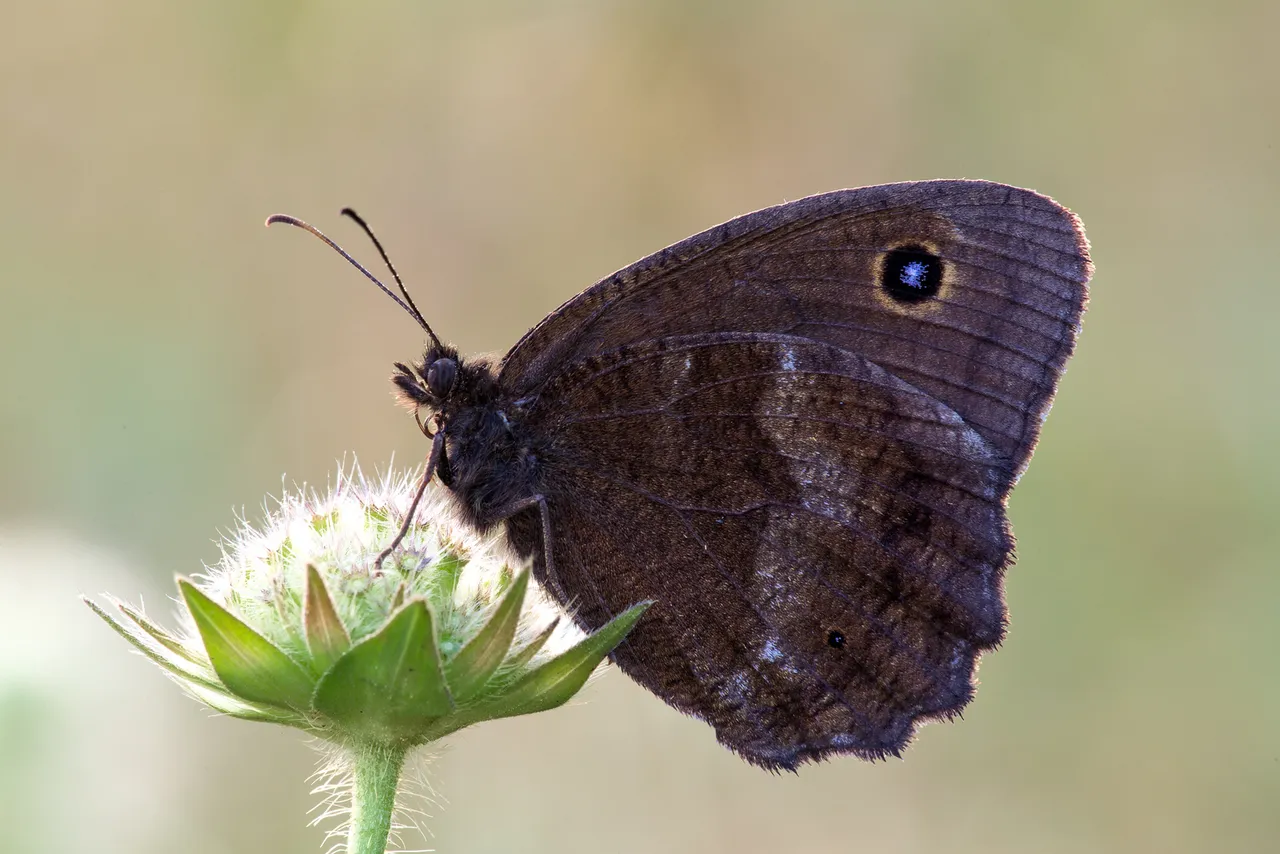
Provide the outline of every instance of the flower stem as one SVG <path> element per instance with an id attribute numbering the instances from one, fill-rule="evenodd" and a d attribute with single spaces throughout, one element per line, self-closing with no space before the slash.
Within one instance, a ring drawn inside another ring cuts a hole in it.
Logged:
<path id="1" fill-rule="evenodd" d="M 352 801 L 347 850 L 348 854 L 384 854 L 389 836 L 399 778 L 407 751 L 398 746 L 366 744 L 353 747 L 354 757 L 354 778 L 352 786 Z"/>

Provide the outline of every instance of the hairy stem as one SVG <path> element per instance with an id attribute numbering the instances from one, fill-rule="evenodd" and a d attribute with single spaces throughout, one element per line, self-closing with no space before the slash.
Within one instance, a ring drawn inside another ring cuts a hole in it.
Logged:
<path id="1" fill-rule="evenodd" d="M 390 831 L 400 773 L 406 756 L 406 749 L 396 746 L 367 744 L 354 747 L 354 774 L 350 823 L 348 833 L 347 854 L 384 854 Z"/>

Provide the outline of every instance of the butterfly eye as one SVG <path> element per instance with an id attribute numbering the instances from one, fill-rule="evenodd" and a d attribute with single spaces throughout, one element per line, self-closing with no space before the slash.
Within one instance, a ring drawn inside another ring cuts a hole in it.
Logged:
<path id="1" fill-rule="evenodd" d="M 897 302 L 912 303 L 935 297 L 942 282 L 942 260 L 936 255 L 920 246 L 904 246 L 890 252 L 885 256 L 881 271 L 881 286 Z"/>
<path id="2" fill-rule="evenodd" d="M 436 397 L 445 397 L 453 388 L 457 375 L 457 364 L 455 360 L 448 358 L 434 360 L 429 369 L 426 376 L 428 388 Z"/>

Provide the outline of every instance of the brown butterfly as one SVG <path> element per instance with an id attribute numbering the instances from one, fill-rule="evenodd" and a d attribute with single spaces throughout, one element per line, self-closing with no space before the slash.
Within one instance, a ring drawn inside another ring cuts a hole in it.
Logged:
<path id="1" fill-rule="evenodd" d="M 434 475 L 449 489 L 466 520 L 481 531 L 501 525 L 515 551 L 532 559 L 537 580 L 589 631 L 642 599 L 656 602 L 612 658 L 624 672 L 671 705 L 712 724 L 720 741 L 753 763 L 777 770 L 842 752 L 873 759 L 900 753 L 921 721 L 954 716 L 972 699 L 977 658 L 1000 642 L 1007 622 L 1001 579 L 1014 554 L 1004 502 L 1029 458 L 1076 338 L 1092 268 L 1079 219 L 1044 195 L 990 182 L 949 180 L 885 185 L 823 194 L 749 214 L 675 244 L 608 277 L 567 302 L 530 331 L 496 366 L 465 360 L 438 340 L 406 294 L 402 303 L 433 339 L 420 363 L 395 366 L 399 394 L 427 417 L 432 446 L 423 485 Z"/>

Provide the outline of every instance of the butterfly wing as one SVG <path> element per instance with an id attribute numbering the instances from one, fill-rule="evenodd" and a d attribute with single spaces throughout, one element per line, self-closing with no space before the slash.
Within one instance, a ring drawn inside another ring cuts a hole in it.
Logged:
<path id="1" fill-rule="evenodd" d="M 506 356 L 500 368 L 500 385 L 514 397 L 533 395 L 565 366 L 631 343 L 677 335 L 716 332 L 768 332 L 813 338 L 858 354 L 951 407 L 1006 459 L 1010 483 L 1024 468 L 1076 337 L 1092 268 L 1083 231 L 1075 216 L 1052 200 L 1031 191 L 988 182 L 947 180 L 885 185 L 827 193 L 745 215 L 683 241 L 623 269 L 576 296 L 530 331 Z M 917 269 L 895 258 L 937 259 L 924 273 L 936 273 L 936 290 L 923 299 L 906 299 L 887 277 L 908 278 Z"/>
<path id="2" fill-rule="evenodd" d="M 1073 214 L 1034 192 L 984 182 L 936 181 L 839 191 L 748 214 L 648 257 L 581 293 L 525 336 L 504 359 L 498 376 L 503 397 L 527 411 L 529 428 L 539 439 L 552 534 L 552 570 L 545 565 L 535 513 L 510 519 L 507 531 L 517 549 L 534 554 L 540 580 L 591 629 L 642 598 L 658 601 L 614 657 L 626 672 L 674 706 L 710 721 L 722 741 L 757 764 L 785 768 L 838 751 L 874 757 L 900 751 L 919 720 L 954 714 L 970 700 L 976 657 L 999 641 L 1005 621 L 1000 577 L 1012 554 L 1003 501 L 1027 461 L 1077 333 L 1091 267 L 1082 230 Z"/>
<path id="3" fill-rule="evenodd" d="M 533 550 L 538 577 L 591 628 L 640 600 L 657 601 L 613 658 L 629 675 L 670 703 L 713 724 L 721 741 L 758 765 L 787 768 L 834 751 L 877 757 L 900 751 L 920 719 L 955 714 L 971 697 L 975 658 L 1000 640 L 1005 622 L 1000 579 L 1012 544 L 1003 518 L 1003 471 L 993 450 L 953 410 L 859 356 L 812 339 L 760 333 L 721 333 L 660 339 L 588 358 L 551 381 L 527 422 L 545 443 L 542 462 L 553 535 L 551 574 L 542 559 L 535 515 L 514 521 L 509 530 L 517 549 Z"/>

